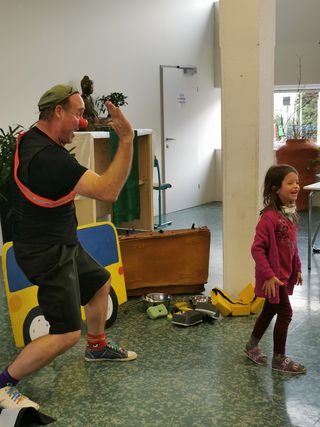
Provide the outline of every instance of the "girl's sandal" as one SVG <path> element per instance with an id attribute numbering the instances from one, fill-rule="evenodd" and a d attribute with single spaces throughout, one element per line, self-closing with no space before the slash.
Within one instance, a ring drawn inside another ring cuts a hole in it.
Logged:
<path id="1" fill-rule="evenodd" d="M 247 357 L 255 363 L 259 365 L 265 365 L 267 362 L 267 356 L 264 354 L 262 352 L 259 347 L 252 347 L 254 348 L 244 350 L 245 353 Z"/>
<path id="2" fill-rule="evenodd" d="M 304 366 L 297 362 L 295 362 L 291 359 L 290 358 L 285 356 L 286 357 L 284 357 L 278 361 L 277 360 L 273 360 L 272 366 L 272 370 L 273 370 L 286 373 L 295 374 L 304 374 L 308 371 L 307 370 Z"/>

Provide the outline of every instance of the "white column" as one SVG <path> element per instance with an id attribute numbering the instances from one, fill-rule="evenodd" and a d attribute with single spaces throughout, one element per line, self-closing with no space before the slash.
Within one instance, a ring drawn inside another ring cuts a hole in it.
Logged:
<path id="1" fill-rule="evenodd" d="M 254 283 L 254 267 L 250 250 L 261 205 L 263 180 L 266 170 L 273 162 L 273 97 L 274 75 L 275 13 L 275 0 L 220 0 L 220 33 L 222 105 L 222 151 L 223 183 L 223 251 L 224 273 L 224 289 L 235 296 L 248 282 Z"/>
<path id="2" fill-rule="evenodd" d="M 320 93 L 319 91 L 318 98 L 317 107 L 318 111 L 317 124 L 317 144 L 320 144 Z"/>

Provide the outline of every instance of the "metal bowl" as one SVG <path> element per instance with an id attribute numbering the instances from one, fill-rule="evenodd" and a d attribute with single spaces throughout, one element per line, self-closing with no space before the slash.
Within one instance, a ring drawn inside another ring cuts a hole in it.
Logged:
<path id="1" fill-rule="evenodd" d="M 147 308 L 154 305 L 163 304 L 167 307 L 169 306 L 171 301 L 171 297 L 169 294 L 163 293 L 149 293 L 145 295 L 143 295 L 142 299 L 144 302 L 145 307 Z"/>
<path id="2" fill-rule="evenodd" d="M 190 303 L 195 307 L 197 303 L 211 303 L 211 298 L 210 296 L 200 295 L 196 295 L 190 298 Z"/>

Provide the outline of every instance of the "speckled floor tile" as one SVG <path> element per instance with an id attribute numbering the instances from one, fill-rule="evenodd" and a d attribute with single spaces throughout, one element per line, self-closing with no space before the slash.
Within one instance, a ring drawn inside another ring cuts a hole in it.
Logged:
<path id="1" fill-rule="evenodd" d="M 320 377 L 319 373 L 320 327 L 320 289 L 319 282 L 320 256 L 314 256 L 312 271 L 305 274 L 304 286 L 296 292 L 292 300 L 294 315 L 289 331 L 287 351 L 289 355 L 303 362 L 308 368 L 308 375 L 290 376 L 271 371 L 270 360 L 267 366 L 257 366 L 245 357 L 243 350 L 246 341 L 252 330 L 256 317 L 225 318 L 187 328 L 173 325 L 165 318 L 150 321 L 140 304 L 134 305 L 136 298 L 121 306 L 117 321 L 109 330 L 110 338 L 138 353 L 138 360 L 125 363 L 114 363 L 110 362 L 88 363 L 84 361 L 85 334 L 76 346 L 40 371 L 21 381 L 19 389 L 41 404 L 43 412 L 55 418 L 54 427 L 103 427 L 107 426 L 148 427 L 225 427 L 269 427 L 309 427 L 320 426 Z M 221 250 L 221 204 L 211 204 L 171 215 L 174 221 L 173 227 L 180 228 L 191 226 L 194 221 L 196 226 L 208 225 L 212 231 L 212 243 L 215 247 L 214 267 L 210 268 L 210 282 L 206 289 L 208 293 L 212 283 L 219 286 L 222 281 Z M 12 337 L 2 283 L 0 283 L 0 325 L 2 348 L 0 355 L 0 366 L 4 368 L 17 353 Z M 301 228 L 299 236 L 300 255 L 306 272 L 306 216 L 301 214 Z M 260 345 L 271 360 L 272 354 L 272 331 L 270 327 Z M 173 298 L 189 300 L 189 296 L 176 296 Z"/>

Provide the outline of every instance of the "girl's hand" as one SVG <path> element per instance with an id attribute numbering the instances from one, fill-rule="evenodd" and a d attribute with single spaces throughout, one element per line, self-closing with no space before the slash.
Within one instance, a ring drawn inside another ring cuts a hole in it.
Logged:
<path id="1" fill-rule="evenodd" d="M 302 274 L 303 273 L 299 272 L 297 274 L 297 285 L 298 285 L 302 286 L 303 282 Z"/>
<path id="2" fill-rule="evenodd" d="M 281 286 L 282 286 L 285 284 L 276 277 L 275 276 L 269 279 L 264 282 L 263 289 L 267 298 L 275 297 L 276 296 L 276 292 L 275 287 L 276 285 Z"/>

